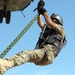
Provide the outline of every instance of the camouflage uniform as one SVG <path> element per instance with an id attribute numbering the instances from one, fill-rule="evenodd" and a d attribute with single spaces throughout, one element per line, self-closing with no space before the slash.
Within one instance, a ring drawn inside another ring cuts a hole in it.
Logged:
<path id="1" fill-rule="evenodd" d="M 53 46 L 49 44 L 45 45 L 42 47 L 44 48 L 33 50 L 22 51 L 15 55 L 11 57 L 7 58 L 3 60 L 4 59 L 0 59 L 0 74 L 2 74 L 7 70 L 13 67 L 21 65 L 25 63 L 26 62 L 32 62 L 36 64 L 37 65 L 41 65 L 42 66 L 50 64 L 54 61 L 56 53 L 56 50 L 54 50 Z M 63 28 L 64 27 L 60 25 L 59 24 L 57 28 L 60 33 L 62 33 L 62 37 L 66 36 L 65 35 Z"/>

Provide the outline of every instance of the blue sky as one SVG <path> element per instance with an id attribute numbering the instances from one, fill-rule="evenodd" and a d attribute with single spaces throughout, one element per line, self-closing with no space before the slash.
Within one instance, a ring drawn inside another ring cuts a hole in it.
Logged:
<path id="1" fill-rule="evenodd" d="M 67 43 L 66 47 L 62 49 L 62 50 L 58 56 L 55 60 L 54 63 L 46 66 L 38 66 L 32 63 L 28 63 L 28 62 L 20 66 L 15 67 L 7 71 L 4 75 L 12 75 L 10 74 L 15 75 L 75 75 L 75 58 L 74 60 L 75 54 L 75 40 L 74 42 L 75 34 L 75 11 L 74 9 L 75 5 L 75 1 L 73 0 L 45 0 L 45 7 L 47 10 L 49 15 L 53 14 L 51 13 L 56 13 L 61 15 L 63 17 L 65 30 L 66 31 Z M 5 20 L 4 18 L 3 23 L 0 24 L 0 52 L 1 54 L 18 35 L 32 19 L 37 13 L 37 11 L 33 12 L 33 11 L 37 5 L 37 4 L 39 0 L 33 0 L 35 1 L 31 3 L 30 6 L 27 7 L 23 12 L 25 15 L 25 19 L 22 15 L 20 11 L 12 12 L 11 19 L 11 20 L 10 24 L 6 24 L 5 21 Z M 29 50 L 33 50 L 35 46 L 37 41 L 38 41 L 39 34 L 41 31 L 41 30 L 37 24 L 36 20 L 35 22 L 31 27 L 26 33 L 18 42 L 7 54 L 4 58 L 12 56 L 21 51 Z"/>

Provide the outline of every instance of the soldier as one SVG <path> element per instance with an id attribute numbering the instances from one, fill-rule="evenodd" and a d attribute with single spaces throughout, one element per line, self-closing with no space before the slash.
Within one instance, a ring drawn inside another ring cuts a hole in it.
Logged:
<path id="1" fill-rule="evenodd" d="M 42 6 L 40 6 L 39 8 L 38 6 L 38 11 L 39 15 L 37 19 L 37 22 L 40 27 L 42 30 L 41 34 L 40 35 L 39 39 L 34 50 L 32 50 L 22 51 L 17 54 L 14 55 L 14 56 L 4 59 L 0 59 L 0 74 L 2 74 L 7 70 L 13 67 L 14 67 L 24 64 L 26 62 L 32 62 L 36 64 L 37 65 L 44 66 L 52 63 L 57 56 L 59 52 L 60 52 L 64 45 L 66 40 L 65 37 L 66 34 L 65 33 L 63 25 L 63 21 L 61 17 L 57 14 L 53 13 L 50 17 L 48 14 L 46 9 Z M 42 17 L 43 15 L 46 22 L 46 23 L 45 25 L 42 21 Z"/>

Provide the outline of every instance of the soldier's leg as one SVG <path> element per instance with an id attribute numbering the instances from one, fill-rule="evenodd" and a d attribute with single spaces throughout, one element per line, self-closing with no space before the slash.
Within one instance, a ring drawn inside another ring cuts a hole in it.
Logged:
<path id="1" fill-rule="evenodd" d="M 5 60 L 0 59 L 0 74 L 4 73 L 5 71 L 13 67 L 18 66 L 25 63 L 26 62 L 34 62 L 34 63 L 42 60 L 44 56 L 45 53 L 43 49 L 39 50 L 30 50 L 23 52 L 25 51 L 22 51 L 15 55 L 11 57 L 4 59 Z"/>

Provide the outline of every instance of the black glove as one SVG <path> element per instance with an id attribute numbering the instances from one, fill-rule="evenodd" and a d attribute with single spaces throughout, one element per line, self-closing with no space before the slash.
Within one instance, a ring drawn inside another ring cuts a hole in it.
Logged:
<path id="1" fill-rule="evenodd" d="M 38 6 L 38 7 L 46 5 L 45 4 L 45 2 L 43 1 L 39 1 Z"/>
<path id="2" fill-rule="evenodd" d="M 37 10 L 39 14 L 42 14 L 43 16 L 44 12 L 47 12 L 45 8 L 42 6 L 38 7 L 38 10 Z"/>

